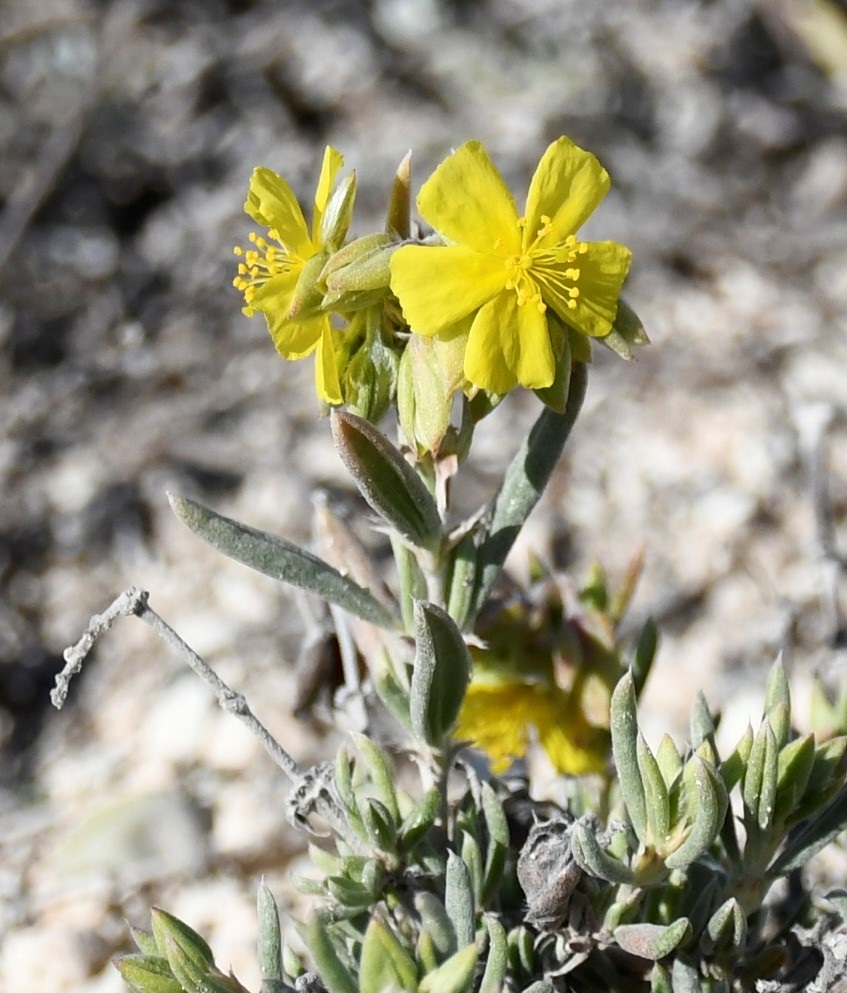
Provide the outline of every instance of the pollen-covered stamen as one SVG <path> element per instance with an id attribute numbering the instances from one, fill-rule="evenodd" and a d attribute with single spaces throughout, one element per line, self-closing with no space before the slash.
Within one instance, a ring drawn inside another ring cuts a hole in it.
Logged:
<path id="1" fill-rule="evenodd" d="M 542 291 L 546 288 L 549 294 L 566 299 L 566 307 L 572 311 L 577 309 L 580 290 L 578 285 L 582 271 L 579 265 L 573 265 L 590 250 L 588 244 L 577 240 L 576 235 L 568 235 L 563 241 L 549 248 L 543 249 L 535 252 L 532 263 L 532 277 L 540 284 Z"/>
<path id="2" fill-rule="evenodd" d="M 241 259 L 237 268 L 237 274 L 233 281 L 233 286 L 243 293 L 246 305 L 245 312 L 252 312 L 251 304 L 259 287 L 274 277 L 290 272 L 297 260 L 288 251 L 275 229 L 270 229 L 269 236 L 279 244 L 274 246 L 263 237 L 252 231 L 247 238 L 256 247 L 245 249 L 239 246 L 234 247 L 234 254 Z"/>

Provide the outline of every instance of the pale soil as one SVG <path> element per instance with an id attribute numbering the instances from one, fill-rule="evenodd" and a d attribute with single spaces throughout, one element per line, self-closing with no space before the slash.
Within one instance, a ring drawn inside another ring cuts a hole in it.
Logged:
<path id="1" fill-rule="evenodd" d="M 332 2 L 4 0 L 0 22 L 0 323 L 3 394 L 0 529 L 0 742 L 0 989 L 112 993 L 122 987 L 108 959 L 128 946 L 123 917 L 143 926 L 149 905 L 160 903 L 198 927 L 249 986 L 257 987 L 252 902 L 262 872 L 285 904 L 301 842 L 280 815 L 286 786 L 262 751 L 143 625 L 125 620 L 103 643 L 62 714 L 43 708 L 63 648 L 114 595 L 133 583 L 151 591 L 151 603 L 250 700 L 269 727 L 304 765 L 330 754 L 333 742 L 289 713 L 303 618 L 288 591 L 214 555 L 172 518 L 163 493 L 175 488 L 251 523 L 306 542 L 313 487 L 349 488 L 313 402 L 311 364 L 277 361 L 262 324 L 242 317 L 232 287 L 232 247 L 250 228 L 240 208 L 251 168 L 275 167 L 308 199 L 325 142 L 336 144 L 359 174 L 361 229 L 376 224 L 395 164 L 412 147 L 418 182 L 447 151 L 472 136 L 483 140 L 520 197 L 546 143 L 564 132 L 599 155 L 616 183 L 587 233 L 631 245 L 636 258 L 627 293 L 654 341 L 632 364 L 598 353 L 585 411 L 561 469 L 521 544 L 579 574 L 598 559 L 617 577 L 643 542 L 647 560 L 633 620 L 656 614 L 665 637 L 645 701 L 644 726 L 654 742 L 665 729 L 684 741 L 689 705 L 699 689 L 726 712 L 727 738 L 759 715 L 763 680 L 776 653 L 784 648 L 797 696 L 796 723 L 807 725 L 810 676 L 819 665 L 843 682 L 844 630 L 835 603 L 844 583 L 837 564 L 822 556 L 808 452 L 826 455 L 834 544 L 844 548 L 847 474 L 847 70 L 828 76 L 767 0 L 457 3 L 411 0 Z M 533 398 L 515 398 L 485 426 L 465 498 L 485 499 L 536 410 Z M 817 871 L 843 883 L 843 862 Z"/>

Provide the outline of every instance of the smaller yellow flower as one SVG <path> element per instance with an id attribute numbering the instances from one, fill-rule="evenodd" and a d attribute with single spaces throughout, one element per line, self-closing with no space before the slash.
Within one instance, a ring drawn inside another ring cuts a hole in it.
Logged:
<path id="1" fill-rule="evenodd" d="M 244 210 L 259 224 L 268 229 L 268 238 L 250 233 L 251 248 L 235 247 L 235 254 L 241 259 L 233 285 L 244 294 L 246 315 L 262 312 L 277 350 L 285 359 L 299 359 L 316 352 L 316 388 L 319 398 L 330 404 L 341 404 L 342 398 L 330 317 L 320 309 L 322 295 L 316 285 L 318 276 L 330 254 L 338 249 L 346 233 L 355 192 L 355 177 L 351 176 L 333 193 L 335 179 L 343 163 L 342 154 L 327 146 L 315 196 L 311 232 L 296 198 L 287 182 L 270 169 L 260 167 L 253 171 Z"/>
<path id="2" fill-rule="evenodd" d="M 418 207 L 421 216 L 447 240 L 445 246 L 407 245 L 397 250 L 391 259 L 391 285 L 412 331 L 425 336 L 453 335 L 464 320 L 471 320 L 464 361 L 464 373 L 472 384 L 502 394 L 519 384 L 534 389 L 549 387 L 554 380 L 556 359 L 551 334 L 550 312 L 566 325 L 590 337 L 604 337 L 613 329 L 621 288 L 632 258 L 629 249 L 614 242 L 593 243 L 579 240 L 576 233 L 604 197 L 611 183 L 608 174 L 594 156 L 563 136 L 548 147 L 532 179 L 523 216 L 519 217 L 511 194 L 480 142 L 468 141 L 438 167 L 419 192 Z"/>

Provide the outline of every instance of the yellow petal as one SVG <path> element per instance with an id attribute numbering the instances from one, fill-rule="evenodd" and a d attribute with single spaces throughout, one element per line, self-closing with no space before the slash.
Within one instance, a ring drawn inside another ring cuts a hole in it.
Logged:
<path id="1" fill-rule="evenodd" d="M 517 377 L 509 359 L 514 357 L 513 349 L 509 347 L 508 354 L 504 352 L 502 337 L 504 326 L 502 316 L 505 302 L 514 295 L 504 290 L 497 298 L 481 308 L 472 324 L 465 353 L 464 370 L 466 376 L 474 385 L 504 395 L 517 385 Z M 506 331 L 507 346 L 512 344 Z"/>
<path id="2" fill-rule="evenodd" d="M 316 390 L 320 399 L 330 404 L 339 404 L 343 403 L 330 321 L 327 316 L 323 321 L 323 325 L 316 353 L 315 368 Z"/>
<path id="3" fill-rule="evenodd" d="M 325 152 L 315 195 L 312 229 L 312 241 L 317 245 L 322 218 L 333 189 L 336 177 L 344 162 L 343 155 L 330 146 L 326 146 Z"/>
<path id="4" fill-rule="evenodd" d="M 326 318 L 322 316 L 306 321 L 294 321 L 283 319 L 272 320 L 270 315 L 266 314 L 271 335 L 278 352 L 286 359 L 300 359 L 312 353 L 320 340 Z"/>
<path id="5" fill-rule="evenodd" d="M 569 298 L 558 293 L 554 287 L 539 280 L 545 300 L 567 324 L 584 334 L 593 337 L 601 337 L 609 333 L 616 315 L 621 289 L 631 262 L 631 251 L 624 246 L 614 242 L 588 243 L 588 251 L 579 257 L 576 263 L 580 270 L 580 276 L 576 284 L 579 290 L 575 309 L 569 309 L 567 303 Z"/>
<path id="6" fill-rule="evenodd" d="M 303 213 L 288 183 L 273 171 L 264 167 L 260 167 L 254 170 L 249 184 L 247 200 L 244 206 L 245 211 L 262 226 L 275 230 L 280 240 L 289 250 L 304 260 L 312 253 L 312 247 Z"/>
<path id="7" fill-rule="evenodd" d="M 517 354 L 514 369 L 519 383 L 527 389 L 537 389 L 551 386 L 555 375 L 555 361 L 546 317 L 535 304 L 529 303 L 515 308 L 517 323 L 516 328 Z"/>
<path id="8" fill-rule="evenodd" d="M 417 201 L 420 214 L 449 240 L 483 253 L 495 251 L 502 256 L 517 254 L 521 242 L 517 211 L 511 194 L 480 142 L 472 141 L 462 146 L 439 166 L 422 187 Z"/>
<path id="9" fill-rule="evenodd" d="M 532 242 L 543 225 L 542 215 L 552 220 L 553 233 L 541 241 L 543 245 L 563 240 L 566 236 L 575 233 L 603 199 L 610 186 L 610 177 L 595 157 L 565 137 L 561 137 L 546 150 L 532 179 L 527 199 L 525 238 Z"/>
<path id="10" fill-rule="evenodd" d="M 408 245 L 400 248 L 393 254 L 390 264 L 391 288 L 399 300 L 406 320 L 414 332 L 425 335 L 438 334 L 445 331 L 473 312 L 499 292 L 505 284 L 507 273 L 500 259 L 458 246 L 434 246 Z"/>
<path id="11" fill-rule="evenodd" d="M 506 393 L 518 383 L 532 389 L 550 386 L 555 374 L 555 363 L 546 318 L 532 302 L 518 307 L 515 292 L 505 291 L 479 311 L 472 325 L 465 356 L 464 370 L 468 380 L 481 387 L 499 393 Z"/>
<path id="12" fill-rule="evenodd" d="M 302 267 L 296 267 L 285 273 L 272 277 L 258 287 L 250 302 L 253 309 L 262 312 L 268 317 L 269 323 L 273 320 L 287 320 L 296 287 Z"/>
<path id="13" fill-rule="evenodd" d="M 491 685 L 471 683 L 461 709 L 455 733 L 455 738 L 470 740 L 489 755 L 494 773 L 505 772 L 513 759 L 523 756 L 527 752 L 528 734 L 534 702 L 534 694 L 531 687 L 518 683 Z"/>

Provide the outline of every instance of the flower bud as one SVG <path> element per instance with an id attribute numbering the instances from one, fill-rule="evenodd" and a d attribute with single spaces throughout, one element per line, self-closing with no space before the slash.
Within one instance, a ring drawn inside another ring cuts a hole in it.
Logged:
<path id="1" fill-rule="evenodd" d="M 321 280 L 327 285 L 323 308 L 341 311 L 361 310 L 380 302 L 387 295 L 390 276 L 389 263 L 391 255 L 398 245 L 386 234 L 372 234 L 355 240 L 330 258 L 321 275 Z"/>

